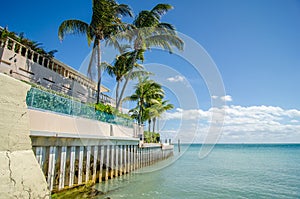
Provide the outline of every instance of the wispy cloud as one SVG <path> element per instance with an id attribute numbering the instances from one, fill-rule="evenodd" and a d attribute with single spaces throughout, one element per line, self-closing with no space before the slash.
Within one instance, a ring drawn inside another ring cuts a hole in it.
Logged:
<path id="1" fill-rule="evenodd" d="M 211 98 L 215 100 L 219 99 L 225 102 L 229 102 L 233 101 L 232 96 L 228 95 L 222 96 L 219 97 L 219 96 L 212 95 Z"/>
<path id="2" fill-rule="evenodd" d="M 177 119 L 186 120 L 195 120 L 204 119 L 209 119 L 210 115 L 210 112 L 208 111 L 204 111 L 200 109 L 196 109 L 184 110 L 178 108 L 175 112 L 166 112 L 163 117 L 164 119 L 169 120 Z"/>
<path id="3" fill-rule="evenodd" d="M 175 75 L 177 76 L 167 78 L 167 81 L 172 82 L 183 82 L 184 81 L 184 77 L 179 75 Z"/>
<path id="4" fill-rule="evenodd" d="M 227 96 L 222 96 L 220 99 L 226 102 L 231 102 L 232 101 L 232 97 L 229 95 L 225 95 Z"/>

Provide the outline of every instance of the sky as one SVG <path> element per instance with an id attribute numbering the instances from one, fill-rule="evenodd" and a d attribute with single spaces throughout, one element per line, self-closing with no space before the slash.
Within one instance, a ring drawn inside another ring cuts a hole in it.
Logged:
<path id="1" fill-rule="evenodd" d="M 213 126 L 212 115 L 217 115 L 218 120 L 222 120 L 224 124 L 219 134 L 215 136 L 213 140 L 223 143 L 289 143 L 300 142 L 300 94 L 299 90 L 300 78 L 300 0 L 172 0 L 156 1 L 152 0 L 142 1 L 119 0 L 118 2 L 130 5 L 136 15 L 140 10 L 150 9 L 158 3 L 169 3 L 175 7 L 161 19 L 174 25 L 180 34 L 187 38 L 186 42 L 195 44 L 198 48 L 189 48 L 188 44 L 184 50 L 190 54 L 178 53 L 170 54 L 157 48 L 146 53 L 145 67 L 157 74 L 153 78 L 162 83 L 166 90 L 167 98 L 175 105 L 175 109 L 165 114 L 161 120 L 159 126 L 165 138 L 180 139 L 187 142 L 205 142 L 210 133 L 209 128 Z M 58 40 L 57 29 L 62 21 L 68 19 L 78 19 L 89 22 L 91 15 L 91 1 L 60 1 L 56 0 L 43 2 L 35 0 L 26 1 L 6 1 L 1 3 L 2 7 L 0 14 L 0 26 L 7 27 L 10 31 L 24 32 L 26 37 L 42 43 L 46 50 L 57 50 L 56 58 L 84 73 L 87 60 L 91 49 L 87 44 L 86 37 L 79 35 L 68 35 L 62 42 Z M 220 81 L 224 87 L 225 93 L 221 97 L 214 93 L 212 86 L 219 85 Z M 103 83 L 113 91 L 115 84 L 112 78 L 104 74 Z M 108 57 L 115 54 L 108 50 L 102 55 Z M 223 102 L 222 106 L 214 107 L 216 101 Z M 208 77 L 207 73 L 211 68 L 214 74 Z M 220 119 L 218 114 L 223 111 L 224 115 Z M 125 18 L 126 23 L 133 20 L 129 18 Z M 128 88 L 128 95 L 132 90 L 132 86 Z"/>

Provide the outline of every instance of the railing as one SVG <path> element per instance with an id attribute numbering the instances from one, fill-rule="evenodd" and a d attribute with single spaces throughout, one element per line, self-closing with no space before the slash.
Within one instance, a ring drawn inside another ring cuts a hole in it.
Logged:
<path id="1" fill-rule="evenodd" d="M 81 74 L 75 70 L 55 59 L 46 55 L 43 55 L 39 53 L 32 50 L 24 45 L 13 39 L 8 37 L 8 38 L 0 40 L 0 48 L 5 48 L 14 52 L 15 53 L 19 54 L 23 57 L 24 57 L 31 61 L 51 70 L 69 79 L 77 82 L 89 88 L 96 89 L 96 83 L 95 83 Z"/>
<path id="2" fill-rule="evenodd" d="M 34 108 L 51 111 L 63 114 L 97 120 L 102 122 L 111 123 L 124 126 L 131 127 L 133 126 L 133 121 L 129 119 L 124 118 L 96 110 L 93 107 L 75 100 L 70 97 L 71 99 L 64 97 L 35 88 L 31 88 L 27 94 L 26 102 L 28 107 Z"/>

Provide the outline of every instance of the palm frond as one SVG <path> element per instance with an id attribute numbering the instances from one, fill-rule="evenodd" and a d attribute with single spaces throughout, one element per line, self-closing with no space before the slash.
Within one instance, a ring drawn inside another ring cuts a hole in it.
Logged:
<path id="1" fill-rule="evenodd" d="M 137 101 L 139 99 L 138 95 L 133 94 L 133 95 L 126 97 L 121 101 Z"/>
<path id="2" fill-rule="evenodd" d="M 124 44 L 124 42 L 118 38 L 114 36 L 112 36 L 112 35 L 108 37 L 105 41 L 105 46 L 111 46 L 118 50 L 120 54 L 122 54 L 130 50 L 131 49 L 131 45 L 129 44 Z"/>
<path id="3" fill-rule="evenodd" d="M 151 13 L 155 15 L 158 19 L 165 14 L 170 10 L 173 9 L 173 8 L 174 7 L 169 4 L 157 4 L 151 11 Z"/>
<path id="4" fill-rule="evenodd" d="M 55 56 L 53 55 L 59 51 L 56 50 L 52 50 L 47 52 L 47 57 L 52 58 Z"/>
<path id="5" fill-rule="evenodd" d="M 180 50 L 183 50 L 184 44 L 184 42 L 177 36 L 175 35 L 163 34 L 161 35 L 154 35 L 150 37 L 145 39 L 145 43 L 148 48 L 154 47 L 160 47 L 164 49 L 169 51 L 171 54 L 172 50 L 173 52 L 172 47 L 175 47 Z"/>
<path id="6" fill-rule="evenodd" d="M 130 74 L 129 79 L 135 79 L 141 76 L 148 76 L 153 74 L 153 73 L 143 70 L 136 70 L 138 71 L 134 71 Z"/>
<path id="7" fill-rule="evenodd" d="M 116 7 L 116 12 L 117 14 L 122 16 L 122 17 L 126 16 L 133 17 L 134 15 L 131 8 L 127 5 L 125 4 L 121 4 Z"/>
<path id="8" fill-rule="evenodd" d="M 61 23 L 59 27 L 58 34 L 60 40 L 63 40 L 64 38 L 65 34 L 87 34 L 89 31 L 89 26 L 88 24 L 84 22 L 79 20 L 74 20 L 75 19 L 71 20 L 66 20 Z"/>
<path id="9" fill-rule="evenodd" d="M 159 23 L 157 26 L 158 28 L 165 29 L 169 30 L 170 32 L 168 33 L 173 33 L 175 31 L 175 27 L 171 24 L 167 23 Z M 173 31 L 170 31 L 171 29 Z"/>

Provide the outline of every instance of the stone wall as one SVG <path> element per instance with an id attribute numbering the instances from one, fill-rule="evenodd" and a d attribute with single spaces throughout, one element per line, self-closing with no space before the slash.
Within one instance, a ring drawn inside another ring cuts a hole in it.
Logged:
<path id="1" fill-rule="evenodd" d="M 0 94 L 0 142 L 0 194 L 1 198 L 50 198 L 50 193 L 47 187 L 46 181 L 32 150 L 31 141 L 29 135 L 29 116 L 25 101 L 27 92 L 31 87 L 17 80 L 0 73 L 0 87 L 1 85 Z"/>

